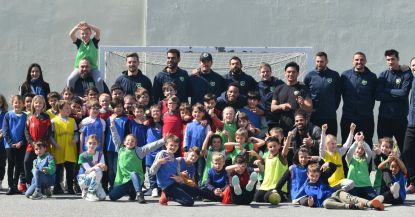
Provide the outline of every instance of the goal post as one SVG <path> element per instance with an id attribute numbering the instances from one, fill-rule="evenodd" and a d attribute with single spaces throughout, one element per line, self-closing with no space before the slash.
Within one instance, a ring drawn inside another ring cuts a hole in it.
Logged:
<path id="1" fill-rule="evenodd" d="M 166 52 L 172 48 L 178 49 L 181 53 L 181 60 L 179 64 L 180 68 L 187 70 L 190 74 L 192 69 L 197 68 L 199 64 L 199 57 L 202 52 L 208 52 L 212 54 L 213 58 L 213 64 L 212 69 L 222 75 L 228 73 L 228 67 L 229 59 L 233 56 L 237 56 L 241 58 L 244 71 L 252 76 L 259 82 L 258 65 L 262 62 L 270 63 L 272 69 L 272 75 L 284 80 L 283 72 L 285 64 L 292 61 L 297 62 L 300 66 L 300 75 L 299 80 L 302 80 L 306 73 L 314 68 L 313 51 L 312 47 L 204 47 L 180 46 L 104 46 L 99 47 L 99 69 L 104 76 L 105 81 L 109 84 L 114 83 L 117 77 L 126 69 L 125 62 L 125 58 L 128 53 L 136 52 L 139 55 L 140 63 L 139 69 L 152 80 L 156 74 L 162 70 L 166 64 Z"/>

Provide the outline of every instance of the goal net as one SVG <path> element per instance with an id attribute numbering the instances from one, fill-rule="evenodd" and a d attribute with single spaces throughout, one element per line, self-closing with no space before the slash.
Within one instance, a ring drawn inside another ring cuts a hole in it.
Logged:
<path id="1" fill-rule="evenodd" d="M 181 60 L 179 64 L 180 68 L 187 70 L 190 74 L 192 70 L 198 67 L 199 63 L 199 58 L 202 52 L 208 52 L 212 54 L 213 58 L 213 64 L 212 69 L 218 73 L 223 75 L 229 72 L 228 62 L 232 56 L 238 56 L 242 61 L 243 67 L 243 71 L 252 76 L 258 81 L 260 80 L 259 76 L 258 67 L 261 62 L 265 62 L 271 65 L 272 69 L 272 75 L 284 80 L 284 66 L 289 62 L 294 61 L 298 63 L 300 67 L 300 75 L 299 80 L 302 80 L 306 72 L 313 68 L 312 48 L 308 47 L 288 47 L 284 48 L 278 47 L 189 47 L 148 47 L 126 46 L 100 46 L 99 66 L 100 70 L 105 76 L 105 80 L 109 85 L 114 83 L 122 71 L 126 70 L 125 62 L 125 58 L 128 53 L 136 52 L 139 55 L 140 63 L 139 69 L 152 80 L 156 74 L 162 70 L 166 65 L 166 53 L 168 49 L 175 48 L 181 51 Z"/>

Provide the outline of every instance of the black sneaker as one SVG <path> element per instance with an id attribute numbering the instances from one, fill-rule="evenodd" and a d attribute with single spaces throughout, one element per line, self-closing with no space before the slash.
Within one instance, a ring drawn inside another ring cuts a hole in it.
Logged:
<path id="1" fill-rule="evenodd" d="M 74 190 L 72 189 L 74 188 L 68 188 L 67 194 L 74 195 L 76 194 Z"/>
<path id="2" fill-rule="evenodd" d="M 142 193 L 138 193 L 136 197 L 138 203 L 142 204 L 146 204 L 147 203 L 144 197 L 144 194 Z"/>
<path id="3" fill-rule="evenodd" d="M 56 195 L 63 194 L 64 192 L 60 186 L 58 187 L 55 186 L 53 190 L 53 194 Z"/>
<path id="4" fill-rule="evenodd" d="M 13 187 L 9 187 L 6 193 L 6 195 L 13 195 L 19 193 L 20 193 L 17 188 Z"/>

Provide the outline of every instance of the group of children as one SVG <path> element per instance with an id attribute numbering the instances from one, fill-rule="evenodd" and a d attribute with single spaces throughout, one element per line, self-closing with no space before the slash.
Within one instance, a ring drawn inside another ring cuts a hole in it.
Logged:
<path id="1" fill-rule="evenodd" d="M 349 136 L 345 144 L 339 147 L 335 135 L 326 135 L 327 125 L 322 126 L 320 147 L 312 147 L 308 145 L 292 147 L 294 132 L 290 131 L 285 137 L 282 129 L 276 127 L 269 129 L 263 126 L 263 113 L 258 112 L 261 99 L 258 92 L 247 92 L 247 105 L 238 111 L 231 107 L 225 107 L 221 112 L 216 106 L 216 97 L 213 93 L 204 95 L 204 104 L 197 103 L 191 106 L 186 102 L 180 103 L 175 83 L 167 82 L 163 84 L 164 99 L 152 105 L 149 91 L 139 86 L 134 95 L 124 95 L 123 89 L 117 85 L 112 85 L 110 94 L 102 93 L 102 82 L 95 64 L 93 75 L 98 87 L 89 87 L 82 98 L 74 97 L 73 85 L 77 72 L 73 72 L 66 87 L 61 94 L 54 92 L 46 94 L 43 88 L 35 88 L 24 96 L 16 95 L 11 98 L 12 109 L 8 112 L 8 105 L 4 96 L 0 95 L 0 123 L 1 127 L 0 166 L 0 187 L 5 173 L 5 162 L 7 158 L 8 189 L 6 195 L 25 193 L 28 198 L 38 199 L 64 193 L 65 187 L 68 194 L 80 193 L 84 199 L 91 201 L 104 200 L 108 194 L 110 200 L 116 201 L 126 195 L 131 200 L 146 203 L 145 196 L 160 197 L 159 203 L 166 206 L 170 200 L 185 206 L 193 206 L 195 199 L 220 202 L 226 204 L 249 204 L 253 201 L 272 204 L 277 194 L 281 200 L 312 207 L 324 207 L 330 209 L 358 209 L 373 208 L 383 211 L 384 203 L 401 204 L 405 202 L 406 169 L 393 147 L 393 140 L 384 137 L 373 150 L 365 143 L 363 132 L 355 132 L 356 125 L 351 124 Z M 70 33 L 71 38 L 78 48 L 75 69 L 81 58 L 88 57 L 95 59 L 99 40 L 99 29 L 82 21 Z M 376 168 L 376 179 L 373 185 L 370 180 L 372 160 Z M 320 156 L 312 156 L 311 148 L 318 148 Z M 81 31 L 81 40 L 75 37 L 77 30 Z M 36 66 L 41 75 L 40 66 L 33 65 L 29 72 Z M 90 42 L 91 31 L 96 33 Z M 149 180 L 145 191 L 145 180 Z M 305 115 L 299 111 L 296 115 Z"/>

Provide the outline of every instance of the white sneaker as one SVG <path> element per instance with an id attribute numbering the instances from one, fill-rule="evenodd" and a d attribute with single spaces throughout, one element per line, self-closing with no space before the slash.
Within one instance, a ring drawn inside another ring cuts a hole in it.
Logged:
<path id="1" fill-rule="evenodd" d="M 252 172 L 250 176 L 250 179 L 248 183 L 245 188 L 246 190 L 250 192 L 251 191 L 252 191 L 255 186 L 258 179 L 258 176 L 256 172 Z"/>
<path id="2" fill-rule="evenodd" d="M 159 189 L 155 188 L 153 189 L 152 190 L 151 197 L 158 197 L 159 195 L 158 190 Z"/>
<path id="3" fill-rule="evenodd" d="M 242 193 L 242 189 L 241 189 L 239 177 L 236 175 L 234 175 L 231 180 L 232 188 L 233 186 L 235 195 L 241 195 Z"/>
<path id="4" fill-rule="evenodd" d="M 82 194 L 81 194 L 83 199 L 86 199 L 88 191 L 86 190 L 88 189 L 82 189 Z"/>
<path id="5" fill-rule="evenodd" d="M 96 195 L 95 193 L 87 193 L 86 200 L 89 201 L 99 201 L 99 199 Z"/>
<path id="6" fill-rule="evenodd" d="M 399 194 L 400 186 L 398 182 L 395 182 L 390 188 L 391 193 L 393 194 L 393 198 L 395 199 L 399 198 Z"/>

